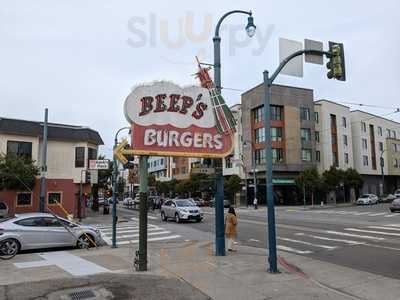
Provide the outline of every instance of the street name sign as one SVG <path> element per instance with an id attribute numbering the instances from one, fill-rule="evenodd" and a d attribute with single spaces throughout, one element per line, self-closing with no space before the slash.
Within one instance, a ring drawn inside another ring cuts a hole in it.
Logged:
<path id="1" fill-rule="evenodd" d="M 108 169 L 109 167 L 109 160 L 89 160 L 89 169 L 92 170 L 99 170 Z"/>

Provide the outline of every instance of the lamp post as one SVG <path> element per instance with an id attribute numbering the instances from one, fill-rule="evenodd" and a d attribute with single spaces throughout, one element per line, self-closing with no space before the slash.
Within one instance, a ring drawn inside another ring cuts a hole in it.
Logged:
<path id="1" fill-rule="evenodd" d="M 215 250 L 216 256 L 224 256 L 225 254 L 224 222 L 224 209 L 223 205 L 224 195 L 223 181 L 222 166 L 222 159 L 215 159 L 214 163 L 216 179 L 216 183 L 215 212 L 215 224 L 216 246 Z M 248 22 L 245 28 L 249 37 L 254 36 L 256 28 L 253 19 L 251 11 L 233 10 L 226 13 L 219 19 L 215 29 L 215 34 L 213 38 L 214 52 L 214 81 L 217 89 L 221 91 L 221 72 L 220 49 L 220 45 L 221 39 L 219 33 L 221 24 L 225 18 L 232 14 L 236 14 L 236 13 L 248 15 Z"/>
<path id="2" fill-rule="evenodd" d="M 116 236 L 117 214 L 117 208 L 116 201 L 117 185 L 118 167 L 118 163 L 115 153 L 113 156 L 113 162 L 112 181 L 113 191 L 112 200 L 113 198 L 112 205 L 113 203 L 112 212 L 112 248 L 116 248 L 117 247 L 116 242 Z M 118 142 L 118 136 L 121 131 L 126 129 L 130 130 L 132 128 L 128 127 L 122 127 L 116 132 L 114 140 L 114 150 L 117 146 Z"/>
<path id="3" fill-rule="evenodd" d="M 383 155 L 386 150 L 382 149 L 381 151 L 380 149 L 380 164 L 381 168 L 382 184 L 382 197 L 385 193 L 384 184 L 384 160 Z"/>

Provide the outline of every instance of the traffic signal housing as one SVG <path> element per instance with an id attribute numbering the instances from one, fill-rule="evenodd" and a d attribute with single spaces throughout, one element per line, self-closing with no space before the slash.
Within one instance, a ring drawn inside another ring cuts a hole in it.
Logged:
<path id="1" fill-rule="evenodd" d="M 338 43 L 329 41 L 329 60 L 327 64 L 328 71 L 327 76 L 330 79 L 334 78 L 341 81 L 346 81 L 345 67 L 344 48 L 342 43 Z"/>

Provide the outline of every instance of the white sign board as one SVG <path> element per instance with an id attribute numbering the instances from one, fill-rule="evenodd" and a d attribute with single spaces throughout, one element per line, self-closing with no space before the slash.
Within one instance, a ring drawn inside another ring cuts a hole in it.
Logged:
<path id="1" fill-rule="evenodd" d="M 282 38 L 279 38 L 279 58 L 280 62 L 281 62 L 296 51 L 303 50 L 303 46 L 301 42 L 296 41 Z M 303 56 L 297 56 L 288 63 L 286 65 L 282 70 L 281 73 L 287 75 L 299 77 L 303 77 Z"/>
<path id="2" fill-rule="evenodd" d="M 89 163 L 89 169 L 92 170 L 97 170 L 108 169 L 109 167 L 109 160 L 90 160 Z"/>
<path id="3" fill-rule="evenodd" d="M 90 182 L 93 186 L 93 184 L 98 184 L 98 170 L 90 170 L 91 174 L 90 178 Z"/>

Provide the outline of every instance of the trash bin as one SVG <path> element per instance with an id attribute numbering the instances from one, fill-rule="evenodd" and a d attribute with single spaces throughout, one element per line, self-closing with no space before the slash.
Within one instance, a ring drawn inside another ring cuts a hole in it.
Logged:
<path id="1" fill-rule="evenodd" d="M 110 210 L 109 205 L 104 205 L 103 208 L 103 215 L 108 215 L 109 213 L 109 208 Z"/>

